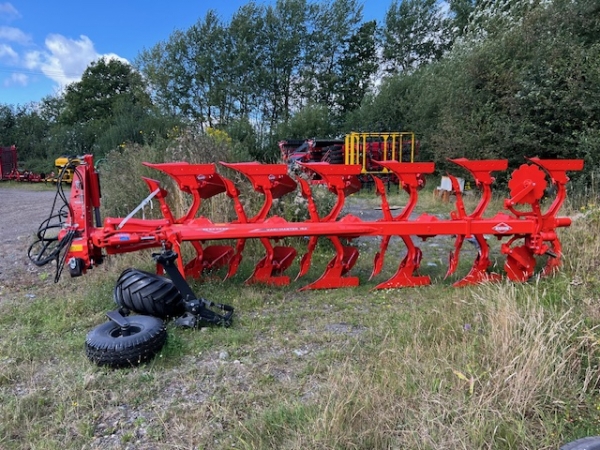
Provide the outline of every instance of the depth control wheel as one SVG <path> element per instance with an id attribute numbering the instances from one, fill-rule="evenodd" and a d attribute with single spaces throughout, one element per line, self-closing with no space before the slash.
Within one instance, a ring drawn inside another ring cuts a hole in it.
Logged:
<path id="1" fill-rule="evenodd" d="M 144 314 L 162 318 L 181 316 L 185 311 L 185 305 L 180 292 L 171 280 L 165 277 L 136 269 L 130 268 L 123 271 L 116 284 L 114 291 L 114 300 L 120 306 L 126 308 L 139 314 Z"/>

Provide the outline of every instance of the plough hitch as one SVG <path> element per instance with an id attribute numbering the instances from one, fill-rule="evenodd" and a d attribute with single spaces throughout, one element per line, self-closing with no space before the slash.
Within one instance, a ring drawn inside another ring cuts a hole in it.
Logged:
<path id="1" fill-rule="evenodd" d="M 377 282 L 376 289 L 429 285 L 431 277 L 418 273 L 425 254 L 415 241 L 442 235 L 453 237 L 454 245 L 449 257 L 448 277 L 456 272 L 464 241 L 471 242 L 477 250 L 477 256 L 468 274 L 453 284 L 460 286 L 501 279 L 501 275 L 490 271 L 492 264 L 488 239 L 494 237 L 501 241 L 500 250 L 507 257 L 504 267 L 507 278 L 517 281 L 527 280 L 533 275 L 538 256 L 548 258 L 542 275 L 551 273 L 561 266 L 562 248 L 556 232 L 558 228 L 570 226 L 570 218 L 557 216 L 566 198 L 567 172 L 583 170 L 583 160 L 546 160 L 531 158 L 513 172 L 508 183 L 509 197 L 504 200 L 504 210 L 490 217 L 486 212 L 491 201 L 494 175 L 509 168 L 507 160 L 469 160 L 462 158 L 449 160 L 469 173 L 480 193 L 479 200 L 472 212 L 467 212 L 458 179 L 449 175 L 456 198 L 455 207 L 447 220 L 428 214 L 415 214 L 423 176 L 434 172 L 434 162 L 404 163 L 393 161 L 375 162 L 400 181 L 400 186 L 408 195 L 408 201 L 398 213 L 392 212 L 383 182 L 374 177 L 375 188 L 381 202 L 381 218 L 368 221 L 351 214 L 343 214 L 346 199 L 361 189 L 361 165 L 303 163 L 303 168 L 314 173 L 326 189 L 335 196 L 335 203 L 329 211 L 319 211 L 313 196 L 313 187 L 303 178 L 292 179 L 285 164 L 221 163 L 221 166 L 242 174 L 264 199 L 260 209 L 252 215 L 244 208 L 239 189 L 212 164 L 165 163 L 146 165 L 169 175 L 182 191 L 191 196 L 191 207 L 177 218 L 167 203 L 167 192 L 156 179 L 144 178 L 152 197 L 158 200 L 163 218 L 149 220 L 134 218 L 106 218 L 102 225 L 90 218 L 100 205 L 98 179 L 93 169 L 92 157 L 87 155 L 77 168 L 79 183 L 72 191 L 70 214 L 61 236 L 71 239 L 66 261 L 76 261 L 82 272 L 90 268 L 106 254 L 124 253 L 149 248 L 165 248 L 167 252 L 157 255 L 158 269 L 166 271 L 180 284 L 187 277 L 198 278 L 210 270 L 225 266 L 228 278 L 237 272 L 248 238 L 260 241 L 265 252 L 246 283 L 261 283 L 282 286 L 291 282 L 287 272 L 293 265 L 299 251 L 280 242 L 285 237 L 307 237 L 306 250 L 300 259 L 297 279 L 309 273 L 318 240 L 324 237 L 331 242 L 334 252 L 322 275 L 300 289 L 324 289 L 357 286 L 360 279 L 351 272 L 361 254 L 353 241 L 361 237 L 379 237 L 381 241 L 374 258 L 371 278 L 376 278 L 382 273 L 392 236 L 399 238 L 406 251 L 393 276 Z M 273 201 L 298 190 L 306 200 L 309 218 L 300 222 L 288 221 L 272 213 Z M 199 214 L 202 201 L 220 194 L 226 195 L 232 203 L 237 219 L 228 223 L 217 223 Z M 551 182 L 555 199 L 545 211 L 541 204 Z M 193 257 L 184 262 L 183 245 L 191 246 Z M 224 320 L 231 311 L 224 309 L 226 315 L 210 316 L 208 320 Z M 208 305 L 198 298 L 198 303 L 190 302 L 190 309 Z M 192 292 L 182 284 L 182 294 L 194 297 Z"/>

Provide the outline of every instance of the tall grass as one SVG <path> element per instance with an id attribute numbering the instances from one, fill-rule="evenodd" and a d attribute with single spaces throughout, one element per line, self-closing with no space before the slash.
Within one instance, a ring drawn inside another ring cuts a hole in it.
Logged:
<path id="1" fill-rule="evenodd" d="M 386 327 L 378 330 L 354 347 L 340 364 L 332 364 L 323 379 L 318 402 L 310 408 L 291 401 L 286 407 L 288 416 L 297 415 L 299 407 L 304 410 L 304 419 L 298 422 L 289 417 L 286 427 L 268 415 L 263 416 L 260 425 L 246 428 L 243 439 L 248 448 L 357 448 L 456 449 L 500 448 L 527 449 L 557 448 L 557 440 L 567 424 L 567 411 L 591 394 L 599 376 L 589 367 L 582 373 L 582 357 L 595 341 L 579 316 L 570 308 L 559 311 L 549 311 L 542 306 L 543 289 L 535 285 L 503 285 L 479 287 L 471 292 L 463 306 L 440 305 L 448 314 L 426 319 L 426 310 L 402 331 Z M 457 316 L 470 315 L 469 323 L 459 320 Z"/>
<path id="2" fill-rule="evenodd" d="M 289 287 L 244 286 L 242 276 L 222 282 L 213 279 L 192 287 L 200 296 L 236 307 L 234 325 L 228 329 L 181 330 L 169 325 L 169 340 L 160 355 L 146 366 L 117 371 L 97 368 L 85 359 L 83 344 L 87 331 L 105 320 L 104 312 L 113 307 L 111 292 L 120 271 L 130 266 L 151 270 L 151 259 L 145 254 L 120 255 L 77 280 L 62 279 L 58 286 L 43 282 L 21 287 L 0 287 L 0 449 L 110 448 L 297 449 L 556 449 L 567 440 L 598 433 L 600 401 L 598 276 L 600 217 L 590 198 L 568 215 L 577 216 L 570 228 L 560 230 L 565 263 L 556 277 L 519 284 L 506 282 L 456 289 L 442 279 L 432 286 L 412 289 L 370 291 L 372 284 L 351 289 L 296 292 L 297 283 Z M 131 149 L 119 155 L 122 163 L 132 164 L 131 174 L 120 173 L 102 187 L 106 201 L 128 185 L 133 192 L 132 172 L 138 176 L 139 160 L 148 149 Z M 415 213 L 447 214 L 448 207 L 426 195 Z M 369 254 L 377 249 L 361 247 L 361 257 L 352 272 L 366 278 L 370 272 Z M 325 266 L 331 255 L 320 245 L 312 260 Z M 248 276 L 253 264 L 243 264 L 239 272 Z M 361 194 L 348 200 L 373 204 Z M 393 196 L 391 203 L 401 205 L 405 196 Z M 159 162 L 166 159 L 151 153 L 148 161 Z M 146 186 L 140 187 L 140 198 L 147 196 Z M 477 199 L 468 198 L 468 209 Z"/>

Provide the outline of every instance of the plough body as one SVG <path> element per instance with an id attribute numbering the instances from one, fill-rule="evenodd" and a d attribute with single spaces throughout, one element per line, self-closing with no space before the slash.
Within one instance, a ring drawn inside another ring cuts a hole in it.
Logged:
<path id="1" fill-rule="evenodd" d="M 409 198 L 405 207 L 395 215 L 389 205 L 383 182 L 374 177 L 376 193 L 381 197 L 382 218 L 375 221 L 364 221 L 351 214 L 340 217 L 346 197 L 361 190 L 361 165 L 332 165 L 325 163 L 304 163 L 304 168 L 317 174 L 337 200 L 328 214 L 320 215 L 313 199 L 310 185 L 304 178 L 292 179 L 285 164 L 227 163 L 220 164 L 244 175 L 264 198 L 264 204 L 254 216 L 249 217 L 240 200 L 240 193 L 231 180 L 219 174 L 215 165 L 179 163 L 145 164 L 170 176 L 182 190 L 192 196 L 192 204 L 185 214 L 176 218 L 166 200 L 167 192 L 156 179 L 144 178 L 151 192 L 150 197 L 159 201 L 163 219 L 115 218 L 106 218 L 102 224 L 99 217 L 100 195 L 98 176 L 94 169 L 92 156 L 87 155 L 76 169 L 75 182 L 72 187 L 68 222 L 60 237 L 70 236 L 71 242 L 66 257 L 71 275 L 78 276 L 102 261 L 104 254 L 116 254 L 161 247 L 177 252 L 179 269 L 184 276 L 199 277 L 206 271 L 226 266 L 228 278 L 237 272 L 247 239 L 259 239 L 265 249 L 265 256 L 259 261 L 247 282 L 286 285 L 291 281 L 285 273 L 297 256 L 296 248 L 275 244 L 286 237 L 308 237 L 307 249 L 300 261 L 299 277 L 307 273 L 319 238 L 326 237 L 333 244 L 335 255 L 328 264 L 322 276 L 301 289 L 318 289 L 357 286 L 360 280 L 349 274 L 359 256 L 358 248 L 347 244 L 359 236 L 381 236 L 380 250 L 375 254 L 372 278 L 381 273 L 391 236 L 400 237 L 406 246 L 406 254 L 392 278 L 378 284 L 375 288 L 394 288 L 430 284 L 429 277 L 418 274 L 423 251 L 413 242 L 413 236 L 424 239 L 439 235 L 456 236 L 454 250 L 450 255 L 448 276 L 457 270 L 462 243 L 467 239 L 475 243 L 479 253 L 468 275 L 454 284 L 458 286 L 499 279 L 500 275 L 488 271 L 491 265 L 487 237 L 494 236 L 502 241 L 501 252 L 507 256 L 505 270 L 509 279 L 523 282 L 533 276 L 537 257 L 549 255 L 543 274 L 549 274 L 561 265 L 562 249 L 555 230 L 571 225 L 569 217 L 559 217 L 558 213 L 566 197 L 567 172 L 582 170 L 582 160 L 544 160 L 532 158 L 513 172 L 509 185 L 510 196 L 504 203 L 505 211 L 487 219 L 483 217 L 492 195 L 493 172 L 507 170 L 507 160 L 472 161 L 463 158 L 450 160 L 470 172 L 482 195 L 473 212 L 466 213 L 457 179 L 450 175 L 456 195 L 456 209 L 446 221 L 429 214 L 412 217 L 418 198 L 422 175 L 434 173 L 434 164 L 429 162 L 405 163 L 394 161 L 377 162 L 383 167 L 396 175 Z M 296 191 L 298 186 L 307 202 L 309 218 L 302 222 L 291 222 L 269 213 L 274 200 Z M 229 223 L 216 223 L 198 214 L 202 201 L 219 194 L 225 194 L 232 200 L 237 219 Z M 543 212 L 540 203 L 548 185 L 547 178 L 555 186 L 556 198 Z M 181 245 L 190 242 L 196 254 L 190 261 L 183 261 Z M 235 241 L 234 245 L 221 242 L 217 245 L 207 244 L 215 241 Z"/>

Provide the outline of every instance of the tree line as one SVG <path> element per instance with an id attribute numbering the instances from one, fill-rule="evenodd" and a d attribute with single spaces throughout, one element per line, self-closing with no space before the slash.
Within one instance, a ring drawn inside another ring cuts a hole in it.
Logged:
<path id="1" fill-rule="evenodd" d="M 115 60 L 97 60 L 87 68 L 80 81 L 68 86 L 63 93 L 26 106 L 0 105 L 0 144 L 18 146 L 22 158 L 41 165 L 61 154 L 93 153 L 99 156 L 130 142 L 146 145 L 165 145 L 186 127 L 200 133 L 219 128 L 245 149 L 246 157 L 272 162 L 277 156 L 276 142 L 281 138 L 334 137 L 353 131 L 414 130 L 421 140 L 422 158 L 443 164 L 447 157 L 507 158 L 516 163 L 525 156 L 586 158 L 588 168 L 594 168 L 600 138 L 598 128 L 600 101 L 600 5 L 594 0 L 497 0 L 392 0 L 382 23 L 363 20 L 362 4 L 357 0 L 330 0 L 322 3 L 303 0 L 279 0 L 273 4 L 246 3 L 226 23 L 212 10 L 186 30 L 175 31 L 165 40 L 141 51 L 131 66 Z"/>

